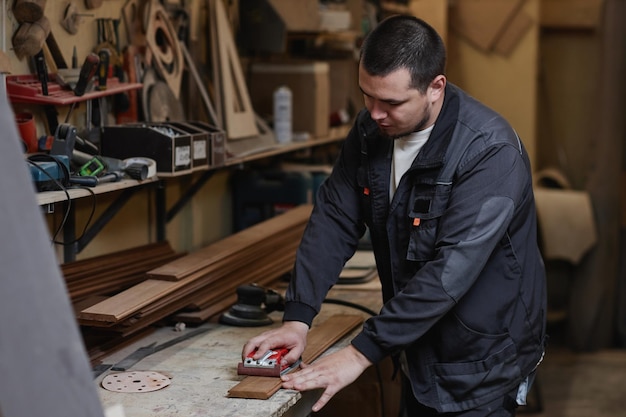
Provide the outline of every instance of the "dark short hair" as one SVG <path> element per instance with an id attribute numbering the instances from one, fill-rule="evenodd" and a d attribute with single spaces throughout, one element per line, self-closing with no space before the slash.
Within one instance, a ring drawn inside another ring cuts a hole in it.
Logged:
<path id="1" fill-rule="evenodd" d="M 360 57 L 360 64 L 367 73 L 374 76 L 385 76 L 401 68 L 408 69 L 411 75 L 411 87 L 425 92 L 431 81 L 437 76 L 445 73 L 446 53 L 444 44 L 438 33 L 426 22 L 416 17 L 407 15 L 394 15 L 383 20 L 367 35 L 361 48 Z"/>

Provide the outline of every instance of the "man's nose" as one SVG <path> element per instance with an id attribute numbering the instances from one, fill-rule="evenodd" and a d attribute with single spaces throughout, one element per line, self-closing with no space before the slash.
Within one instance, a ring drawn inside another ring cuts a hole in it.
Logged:
<path id="1" fill-rule="evenodd" d="M 373 103 L 373 104 L 370 109 L 370 113 L 371 117 L 374 121 L 379 121 L 385 119 L 387 116 L 387 112 L 377 103 Z"/>

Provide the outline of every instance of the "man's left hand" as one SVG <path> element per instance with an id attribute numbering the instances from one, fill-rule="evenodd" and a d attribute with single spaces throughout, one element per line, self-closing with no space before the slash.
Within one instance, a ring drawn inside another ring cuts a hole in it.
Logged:
<path id="1" fill-rule="evenodd" d="M 325 390 L 319 399 L 312 407 L 312 412 L 317 412 L 340 390 L 356 380 L 372 363 L 351 345 L 332 354 L 322 357 L 312 364 L 301 364 L 302 370 L 281 376 L 283 388 L 304 391 L 320 388 Z"/>

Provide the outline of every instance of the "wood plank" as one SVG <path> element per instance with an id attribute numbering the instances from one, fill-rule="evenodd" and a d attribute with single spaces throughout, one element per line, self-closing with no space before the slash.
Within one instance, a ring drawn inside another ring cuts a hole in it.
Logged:
<path id="1" fill-rule="evenodd" d="M 604 0 L 540 0 L 540 23 L 542 27 L 553 28 L 588 29 L 594 29 L 599 27 L 602 17 L 602 13 L 604 4 Z"/>
<path id="2" fill-rule="evenodd" d="M 158 280 L 148 279 L 97 304 L 81 311 L 78 315 L 78 319 L 82 320 L 115 323 L 131 315 L 138 310 L 143 307 L 186 284 L 188 282 L 173 282 Z"/>
<path id="3" fill-rule="evenodd" d="M 168 264 L 148 272 L 149 276 L 156 279 L 180 279 L 189 275 L 208 265 L 226 257 L 234 252 L 279 232 L 291 229 L 306 222 L 310 216 L 312 205 L 305 204 L 293 208 L 284 213 L 250 227 L 242 231 L 229 236 L 213 244 L 209 245 Z"/>
<path id="4" fill-rule="evenodd" d="M 302 360 L 306 363 L 310 363 L 320 356 L 335 343 L 363 322 L 363 317 L 356 315 L 335 315 L 330 318 L 318 326 L 313 327 L 310 331 L 307 337 L 307 345 L 302 356 Z M 235 398 L 268 399 L 281 388 L 281 382 L 280 378 L 270 377 L 246 376 L 239 384 L 229 390 L 228 397 Z"/>
<path id="5" fill-rule="evenodd" d="M 181 279 L 194 279 L 214 273 L 228 273 L 235 268 L 259 259 L 263 259 L 281 248 L 294 242 L 298 243 L 301 239 L 305 224 L 305 223 L 283 230 L 276 230 L 272 235 L 260 240 L 250 240 L 241 247 L 233 247 L 229 245 L 230 242 L 219 241 L 214 245 L 221 246 L 225 251 L 223 256 L 217 256 L 214 262 L 206 263 L 204 259 L 200 259 L 200 263 L 195 259 L 191 259 L 190 264 L 195 264 L 193 272 L 186 275 L 175 274 L 169 278 L 165 275 L 161 275 L 153 278 L 173 281 Z M 151 272 L 147 275 L 153 277 Z"/>
<path id="6" fill-rule="evenodd" d="M 190 295 L 208 285 L 215 284 L 220 288 L 225 279 L 242 284 L 241 277 L 230 276 L 244 265 L 252 264 L 251 270 L 254 271 L 254 262 L 266 259 L 282 247 L 291 248 L 295 257 L 294 242 L 298 242 L 311 206 L 306 204 L 252 227 L 253 231 L 245 230 L 223 240 L 228 242 L 238 236 L 237 243 L 233 248 L 222 241 L 212 246 L 216 248 L 227 247 L 229 253 L 220 253 L 217 261 L 196 273 L 188 275 L 179 281 L 169 281 L 149 279 L 133 286 L 102 302 L 81 311 L 78 315 L 79 322 L 84 325 L 108 326 L 133 317 L 144 308 L 154 309 L 175 301 L 185 295 Z M 257 239 L 240 239 L 250 235 L 261 240 L 269 238 L 274 244 L 259 246 L 260 251 L 253 256 L 242 256 L 239 244 L 246 244 L 256 250 Z M 195 253 L 191 256 L 192 264 L 206 264 L 203 260 L 198 258 Z M 182 265 L 180 269 L 186 273 L 191 270 L 187 265 Z M 300 221 L 300 227 L 294 227 L 293 219 Z M 281 222 L 281 218 L 286 218 L 286 222 Z M 172 262 L 178 264 L 178 259 Z"/>

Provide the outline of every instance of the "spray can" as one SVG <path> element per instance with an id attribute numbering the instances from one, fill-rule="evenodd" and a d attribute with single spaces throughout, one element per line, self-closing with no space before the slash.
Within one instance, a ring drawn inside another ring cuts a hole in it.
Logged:
<path id="1" fill-rule="evenodd" d="M 287 86 L 283 85 L 275 90 L 273 94 L 273 101 L 274 131 L 278 143 L 287 143 L 292 141 L 292 92 Z"/>

